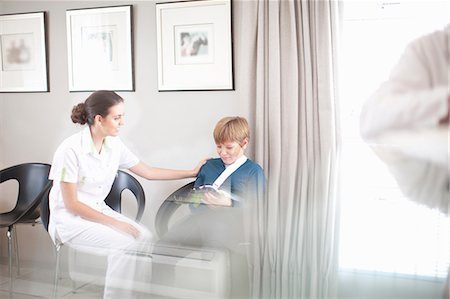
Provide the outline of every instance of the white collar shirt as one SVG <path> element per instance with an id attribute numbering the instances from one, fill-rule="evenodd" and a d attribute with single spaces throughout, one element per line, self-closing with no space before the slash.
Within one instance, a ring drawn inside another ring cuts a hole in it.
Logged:
<path id="1" fill-rule="evenodd" d="M 57 234 L 60 241 L 64 242 L 68 240 L 85 229 L 80 224 L 80 217 L 69 212 L 65 206 L 60 189 L 60 182 L 76 183 L 78 200 L 83 203 L 96 210 L 101 212 L 106 206 L 104 201 L 110 190 L 119 169 L 127 169 L 139 163 L 139 159 L 126 147 L 118 137 L 106 137 L 99 154 L 96 150 L 88 126 L 84 130 L 71 136 L 62 142 L 56 151 L 53 160 L 49 176 L 49 179 L 53 180 L 53 185 L 50 195 L 50 212 L 49 232 L 54 242 Z"/>

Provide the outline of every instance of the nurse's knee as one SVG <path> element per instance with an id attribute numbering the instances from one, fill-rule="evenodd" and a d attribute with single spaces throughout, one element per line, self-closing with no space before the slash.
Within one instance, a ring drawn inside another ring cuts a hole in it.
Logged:
<path id="1" fill-rule="evenodd" d="M 139 235 L 137 239 L 139 241 L 151 241 L 153 237 L 153 235 L 149 230 L 148 228 L 142 225 L 138 225 Z"/>

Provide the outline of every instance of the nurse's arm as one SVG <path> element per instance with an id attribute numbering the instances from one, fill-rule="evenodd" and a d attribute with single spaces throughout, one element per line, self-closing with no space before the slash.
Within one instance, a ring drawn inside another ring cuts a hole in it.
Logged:
<path id="1" fill-rule="evenodd" d="M 178 170 L 152 167 L 148 165 L 141 161 L 136 165 L 128 169 L 131 170 L 130 171 L 139 176 L 149 180 L 167 180 L 188 178 L 196 176 L 200 169 L 205 163 L 207 159 L 203 159 L 198 163 L 194 169 L 190 170 Z"/>
<path id="2" fill-rule="evenodd" d="M 131 235 L 136 239 L 139 235 L 139 231 L 132 225 L 128 223 L 117 220 L 111 217 L 101 213 L 93 209 L 87 205 L 79 201 L 77 197 L 77 183 L 60 182 L 60 187 L 66 209 L 72 213 L 79 216 L 84 219 L 95 222 L 103 224 L 111 227 L 115 229 L 126 233 Z"/>

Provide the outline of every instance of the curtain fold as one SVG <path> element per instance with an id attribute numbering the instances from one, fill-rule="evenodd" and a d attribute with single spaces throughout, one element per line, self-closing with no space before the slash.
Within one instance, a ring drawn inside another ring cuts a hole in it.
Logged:
<path id="1" fill-rule="evenodd" d="M 247 90 L 246 96 L 254 98 L 253 136 L 255 160 L 262 165 L 268 178 L 267 197 L 264 202 L 252 203 L 247 210 L 247 225 L 252 246 L 250 250 L 250 270 L 252 298 L 328 298 L 333 292 L 337 269 L 337 179 L 336 84 L 335 79 L 336 69 L 337 31 L 339 23 L 338 1 L 308 1 L 262 0 L 239 2 L 236 12 L 239 18 L 245 19 L 240 26 L 241 49 L 254 49 L 253 53 L 238 53 L 244 63 L 241 67 L 248 67 L 251 71 L 240 81 Z"/>

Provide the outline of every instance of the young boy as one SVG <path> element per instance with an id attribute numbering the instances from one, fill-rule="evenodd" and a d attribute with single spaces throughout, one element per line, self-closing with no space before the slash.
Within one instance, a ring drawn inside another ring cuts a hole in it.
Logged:
<path id="1" fill-rule="evenodd" d="M 250 136 L 248 123 L 246 119 L 242 117 L 223 117 L 216 125 L 213 134 L 216 145 L 217 152 L 220 158 L 210 159 L 203 166 L 198 174 L 193 189 L 202 191 L 202 203 L 215 205 L 230 206 L 234 206 L 244 200 L 256 200 L 262 198 L 265 187 L 265 177 L 262 167 L 246 157 L 244 152 L 248 145 Z"/>

